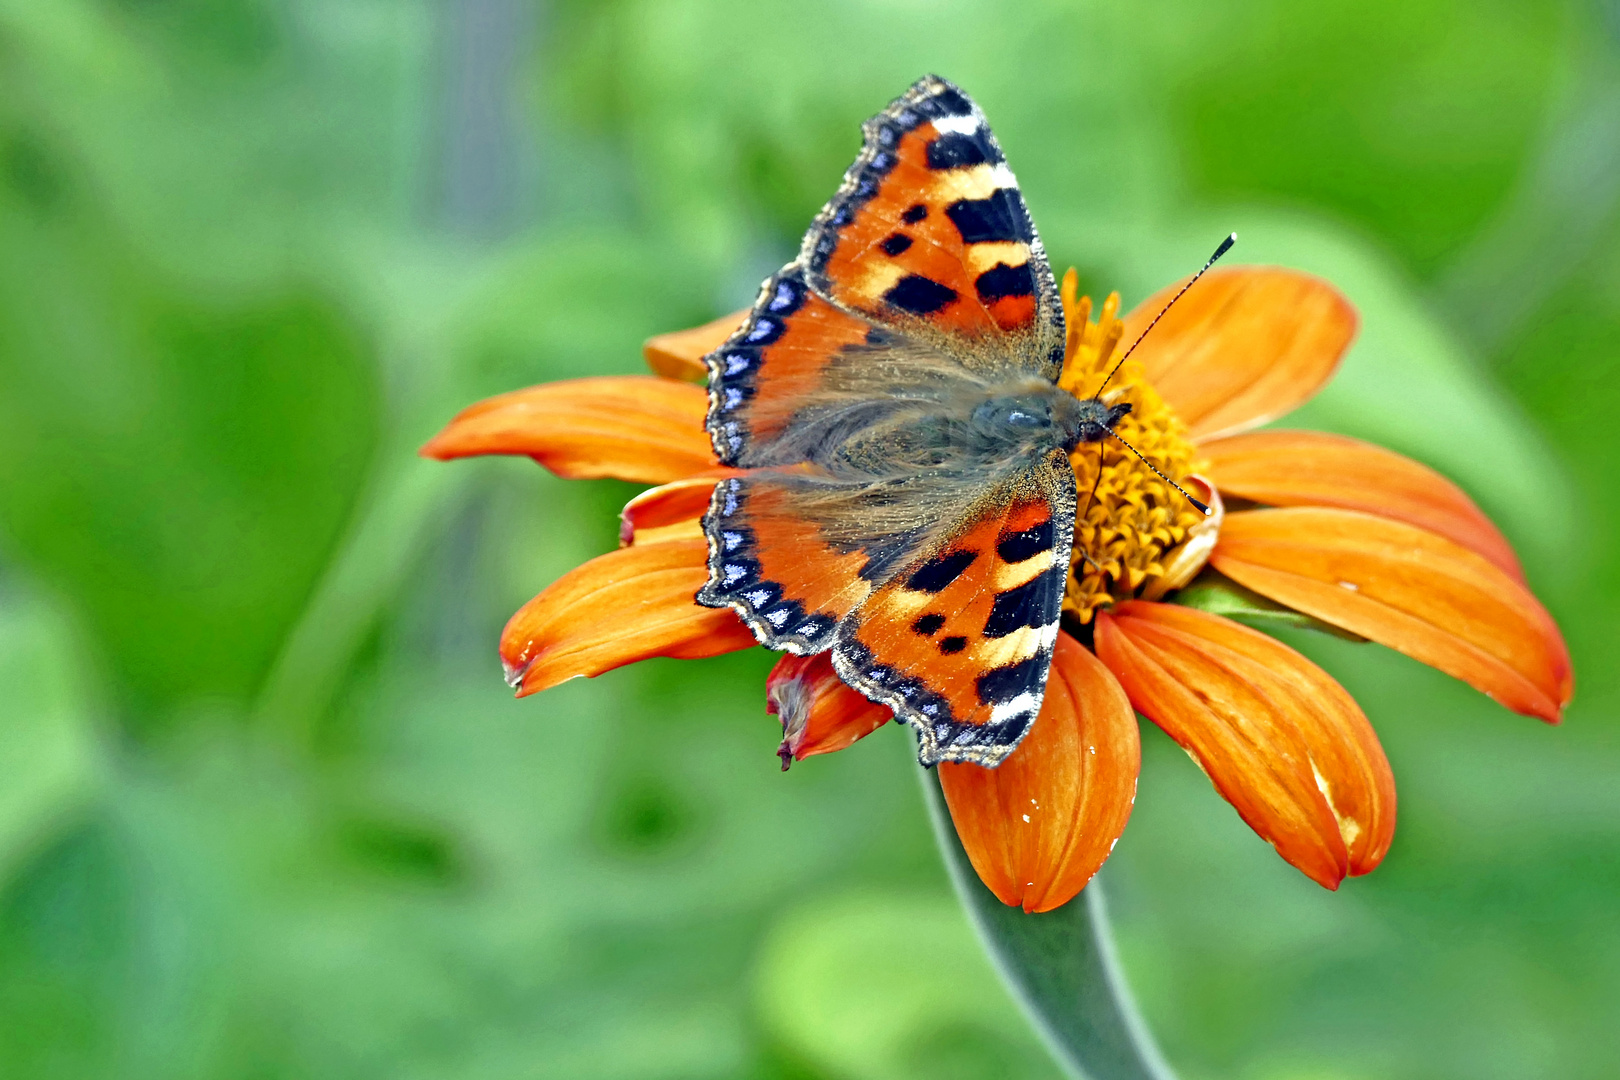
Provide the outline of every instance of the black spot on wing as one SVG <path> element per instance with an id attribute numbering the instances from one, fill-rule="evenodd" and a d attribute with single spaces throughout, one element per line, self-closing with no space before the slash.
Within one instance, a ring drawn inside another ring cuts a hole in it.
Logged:
<path id="1" fill-rule="evenodd" d="M 913 242 L 911 238 L 901 233 L 893 233 L 884 240 L 879 245 L 884 252 L 892 257 L 900 255 L 912 246 Z"/>
<path id="2" fill-rule="evenodd" d="M 984 199 L 957 201 L 946 208 L 946 213 L 958 229 L 964 243 L 1004 242 L 1021 241 L 1029 243 L 1033 238 L 1022 197 L 1016 188 L 1000 188 Z"/>
<path id="3" fill-rule="evenodd" d="M 978 556 L 978 552 L 964 549 L 958 549 L 935 557 L 912 574 L 907 582 L 907 587 L 914 591 L 937 593 L 943 590 L 956 580 Z"/>
<path id="4" fill-rule="evenodd" d="M 923 276 L 912 274 L 904 277 L 884 294 L 883 299 L 892 306 L 917 315 L 926 315 L 937 311 L 958 298 L 958 294 L 952 289 Z"/>
<path id="5" fill-rule="evenodd" d="M 1036 293 L 1033 275 L 1027 263 L 1016 266 L 999 263 L 976 278 L 975 287 L 980 299 L 986 303 L 1013 296 L 1032 296 Z"/>
<path id="6" fill-rule="evenodd" d="M 902 214 L 902 220 L 909 224 L 914 224 L 921 221 L 927 217 L 928 213 L 928 209 L 926 205 L 918 203 L 911 206 Z"/>
<path id="7" fill-rule="evenodd" d="M 931 170 L 943 170 L 998 163 L 1004 160 L 1003 156 L 991 142 L 985 129 L 981 126 L 971 134 L 947 131 L 927 146 L 926 161 Z"/>
<path id="8" fill-rule="evenodd" d="M 877 192 L 898 161 L 896 150 L 903 136 L 921 123 L 921 117 L 907 109 L 895 109 L 898 102 L 866 123 L 866 146 L 846 177 L 845 185 L 817 218 L 806 237 L 803 252 L 809 270 L 814 277 L 822 274 L 831 255 L 837 249 L 840 231 L 854 220 L 860 210 Z"/>
<path id="9" fill-rule="evenodd" d="M 1054 522 L 1049 519 L 1025 531 L 1005 534 L 1000 539 L 997 546 L 997 555 L 1005 562 L 1013 564 L 1025 561 L 1041 553 L 1052 549 L 1054 542 Z"/>
<path id="10" fill-rule="evenodd" d="M 1023 660 L 985 672 L 976 680 L 976 691 L 981 704 L 992 705 L 1007 702 L 1026 692 L 1032 692 L 1042 686 L 1050 663 L 1050 653 L 1043 650 Z"/>
<path id="11" fill-rule="evenodd" d="M 984 629 L 984 636 L 992 638 L 1004 637 L 1021 629 L 1044 627 L 1058 620 L 1061 609 L 1061 603 L 1068 567 L 1054 566 L 1022 585 L 997 594 Z"/>
<path id="12" fill-rule="evenodd" d="M 938 647 L 941 653 L 949 655 L 958 653 L 964 650 L 967 644 L 967 639 L 962 636 L 948 636 L 940 641 Z"/>
<path id="13" fill-rule="evenodd" d="M 911 626 L 912 630 L 922 636 L 931 636 L 944 626 L 946 621 L 945 617 L 937 613 L 928 613 L 917 619 Z"/>

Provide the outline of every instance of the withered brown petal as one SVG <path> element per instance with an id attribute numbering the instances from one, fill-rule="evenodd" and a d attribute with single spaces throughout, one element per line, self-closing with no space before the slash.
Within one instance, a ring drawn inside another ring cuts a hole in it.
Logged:
<path id="1" fill-rule="evenodd" d="M 778 751 L 784 771 L 794 761 L 843 749 L 885 724 L 893 715 L 891 708 L 871 701 L 849 687 L 838 677 L 827 652 L 806 656 L 784 653 L 767 678 L 767 712 L 780 718 L 784 736 Z"/>

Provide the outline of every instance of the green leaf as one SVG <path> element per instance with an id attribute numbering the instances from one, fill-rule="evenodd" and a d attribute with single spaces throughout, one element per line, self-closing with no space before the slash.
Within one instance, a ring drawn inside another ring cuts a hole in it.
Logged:
<path id="1" fill-rule="evenodd" d="M 1281 628 L 1319 631 L 1359 643 L 1368 639 L 1285 606 L 1244 587 L 1214 570 L 1206 568 L 1189 586 L 1167 597 L 1168 601 L 1233 619 L 1263 631 Z"/>
<path id="2" fill-rule="evenodd" d="M 1000 973 L 1062 1066 L 1080 1080 L 1171 1080 L 1173 1074 L 1157 1048 L 1131 997 L 1113 941 L 1104 898 L 1096 878 L 1072 901 L 1053 911 L 1036 915 L 1002 904 L 979 880 L 951 824 L 936 770 L 923 772 L 922 782 L 935 835 L 956 890 Z"/>
<path id="3" fill-rule="evenodd" d="M 146 719 L 198 698 L 245 700 L 257 688 L 346 525 L 368 468 L 380 411 L 371 344 L 340 304 L 320 290 L 296 286 L 228 302 L 195 300 L 139 254 L 47 209 L 13 213 L 0 186 L 0 522 L 16 560 L 76 605 L 97 648 L 90 661 L 107 665 L 135 716 Z M 91 206 L 85 221 L 106 222 Z"/>
<path id="4" fill-rule="evenodd" d="M 28 593 L 7 588 L 0 595 L 0 700 L 5 703 L 0 713 L 0 882 L 93 798 L 99 780 L 96 747 L 79 650 L 60 613 Z"/>

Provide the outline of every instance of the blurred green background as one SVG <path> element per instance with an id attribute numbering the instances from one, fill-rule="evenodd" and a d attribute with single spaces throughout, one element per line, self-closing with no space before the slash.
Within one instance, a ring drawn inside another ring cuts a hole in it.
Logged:
<path id="1" fill-rule="evenodd" d="M 887 728 L 848 752 L 778 773 L 759 650 L 707 663 L 657 661 L 514 702 L 500 681 L 494 642 L 507 615 L 570 565 L 613 546 L 625 484 L 564 484 L 521 459 L 428 464 L 413 449 L 466 402 L 550 378 L 638 370 L 641 339 L 737 308 L 784 258 L 857 149 L 859 122 L 930 69 L 969 88 L 993 120 L 1056 264 L 1132 302 L 1194 267 L 1234 227 L 1239 261 L 1277 261 L 1330 276 L 1361 308 L 1364 333 L 1332 388 L 1291 421 L 1375 438 L 1450 472 L 1502 522 L 1571 641 L 1581 687 L 1563 728 L 1545 728 L 1387 650 L 1317 638 L 1294 641 L 1344 680 L 1378 727 L 1400 783 L 1400 829 L 1384 867 L 1330 895 L 1278 860 L 1165 737 L 1148 728 L 1137 812 L 1104 875 L 1131 978 L 1169 1056 L 1188 1080 L 1569 1079 L 1620 1075 L 1620 747 L 1614 630 L 1620 607 L 1620 5 L 1576 0 L 1145 0 L 1133 3 L 714 0 L 0 0 L 0 1075 L 11 1077 L 764 1078 L 811 1080 L 1054 1076 L 958 914 L 928 834 L 906 736 Z"/>

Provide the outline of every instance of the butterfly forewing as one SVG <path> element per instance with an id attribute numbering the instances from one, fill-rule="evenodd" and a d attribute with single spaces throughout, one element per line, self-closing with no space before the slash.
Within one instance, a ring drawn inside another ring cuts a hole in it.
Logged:
<path id="1" fill-rule="evenodd" d="M 848 347 L 864 344 L 874 328 L 866 321 L 840 310 L 808 289 L 801 267 L 791 264 L 765 282 L 747 321 L 721 348 L 706 358 L 710 374 L 707 426 L 720 462 L 730 465 L 757 465 L 771 459 L 770 450 L 810 399 L 823 392 L 829 368 Z"/>
<path id="2" fill-rule="evenodd" d="M 812 286 L 830 299 L 877 322 L 920 333 L 954 351 L 966 345 L 965 362 L 986 367 L 1014 367 L 1055 380 L 1063 357 L 1063 316 L 1053 275 L 1016 181 L 981 111 L 961 90 L 932 75 L 921 80 L 864 126 L 864 147 L 833 200 L 819 214 L 805 238 L 799 259 Z"/>

